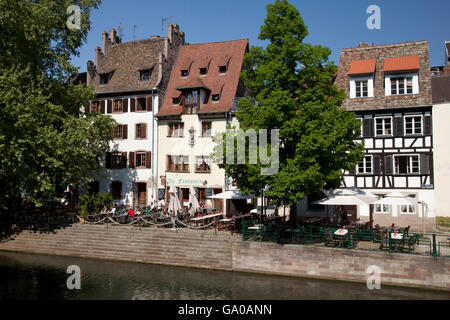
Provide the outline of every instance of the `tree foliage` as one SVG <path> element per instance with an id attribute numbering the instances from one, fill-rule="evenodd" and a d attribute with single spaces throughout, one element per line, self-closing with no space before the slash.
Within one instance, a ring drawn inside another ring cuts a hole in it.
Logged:
<path id="1" fill-rule="evenodd" d="M 306 195 L 339 187 L 342 181 L 342 170 L 350 170 L 363 158 L 363 146 L 356 141 L 360 133 L 360 125 L 353 113 L 347 111 L 341 107 L 346 93 L 332 84 L 338 68 L 328 60 L 331 52 L 328 48 L 318 45 L 313 45 L 303 42 L 308 32 L 298 10 L 285 0 L 278 0 L 267 6 L 267 16 L 259 34 L 259 39 L 268 41 L 266 48 L 253 46 L 244 59 L 244 68 L 241 74 L 246 86 L 251 92 L 251 97 L 258 102 L 253 104 L 251 99 L 245 98 L 240 100 L 237 116 L 241 130 L 279 129 L 279 170 L 275 175 L 262 176 L 260 172 L 261 164 L 229 164 L 225 162 L 220 165 L 234 179 L 244 193 L 258 192 L 266 185 L 271 185 L 270 191 L 266 193 L 276 205 L 294 205 Z M 218 151 L 224 147 L 224 136 L 215 140 L 221 148 L 215 150 L 214 158 L 218 159 Z"/>
<path id="2" fill-rule="evenodd" d="M 90 178 L 91 173 L 99 168 L 101 156 L 109 147 L 113 122 L 110 117 L 98 114 L 90 114 L 86 116 L 80 111 L 94 95 L 93 90 L 73 81 L 77 69 L 70 65 L 70 58 L 78 53 L 79 48 L 85 40 L 90 27 L 90 12 L 99 6 L 100 0 L 55 1 L 45 0 L 0 0 L 0 86 L 0 182 L 0 206 L 4 208 L 15 198 L 22 196 L 39 203 L 55 195 L 56 186 L 62 183 L 76 187 Z M 66 11 L 68 6 L 75 4 L 81 9 L 81 30 L 72 30 L 67 27 L 66 22 L 69 16 Z"/>

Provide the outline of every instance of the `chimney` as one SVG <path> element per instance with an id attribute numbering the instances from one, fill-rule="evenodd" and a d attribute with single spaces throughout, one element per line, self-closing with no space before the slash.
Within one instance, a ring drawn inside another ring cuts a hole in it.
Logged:
<path id="1" fill-rule="evenodd" d="M 115 29 L 113 28 L 110 29 L 109 37 L 111 41 L 112 44 L 115 44 L 117 40 L 117 33 Z"/>
<path id="2" fill-rule="evenodd" d="M 87 63 L 87 79 L 86 79 L 88 87 L 91 84 L 93 79 L 95 75 L 96 70 L 95 68 L 94 61 L 93 63 L 90 59 Z"/>
<path id="3" fill-rule="evenodd" d="M 100 47 L 97 46 L 95 49 L 95 65 L 98 69 L 99 68 L 103 61 L 103 54 Z"/>
<path id="4" fill-rule="evenodd" d="M 111 47 L 111 41 L 108 36 L 108 33 L 105 31 L 103 31 L 102 38 L 102 52 L 104 56 L 108 55 L 109 51 Z"/>

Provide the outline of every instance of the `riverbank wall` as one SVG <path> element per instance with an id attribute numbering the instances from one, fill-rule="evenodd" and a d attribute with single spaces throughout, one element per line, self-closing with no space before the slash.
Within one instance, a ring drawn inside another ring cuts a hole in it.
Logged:
<path id="1" fill-rule="evenodd" d="M 230 271 L 270 274 L 288 276 L 350 281 L 365 283 L 370 275 L 367 271 L 369 266 L 377 266 L 381 272 L 381 284 L 444 290 L 450 291 L 450 258 L 369 251 L 331 248 L 302 245 L 282 245 L 269 243 L 242 241 L 241 236 L 222 231 L 182 229 L 178 230 L 130 227 L 125 226 L 87 225 L 78 224 L 50 233 L 24 231 L 13 238 L 0 243 L 0 250 L 5 251 L 45 254 L 168 265 Z"/>

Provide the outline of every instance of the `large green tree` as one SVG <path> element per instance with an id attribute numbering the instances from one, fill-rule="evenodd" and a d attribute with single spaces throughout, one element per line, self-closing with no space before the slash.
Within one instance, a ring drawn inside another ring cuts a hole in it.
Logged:
<path id="1" fill-rule="evenodd" d="M 298 10 L 286 0 L 278 0 L 267 6 L 267 16 L 259 34 L 259 39 L 269 42 L 266 47 L 252 47 L 244 59 L 244 69 L 241 75 L 255 103 L 250 99 L 240 99 L 237 116 L 241 130 L 279 129 L 279 171 L 271 175 L 261 175 L 261 168 L 265 166 L 259 161 L 255 164 L 233 164 L 224 162 L 220 165 L 237 183 L 244 193 L 259 192 L 266 185 L 271 185 L 270 190 L 266 193 L 276 205 L 293 206 L 306 195 L 339 187 L 342 180 L 342 170 L 350 170 L 363 158 L 363 146 L 356 141 L 360 133 L 360 125 L 353 114 L 340 107 L 345 97 L 344 91 L 332 85 L 338 68 L 329 59 L 330 49 L 319 45 L 313 45 L 303 42 L 308 32 Z M 219 161 L 221 148 L 227 150 L 222 136 L 217 139 L 218 144 L 214 156 Z M 268 148 L 272 147 L 269 139 Z"/>
<path id="2" fill-rule="evenodd" d="M 90 27 L 90 12 L 99 6 L 100 0 L 71 0 L 61 1 L 39 0 L 0 0 L 0 182 L 0 209 L 6 209 L 14 199 L 25 197 L 39 203 L 54 196 L 58 185 L 69 184 L 76 187 L 89 179 L 92 172 L 99 169 L 102 154 L 108 149 L 114 122 L 110 117 L 98 114 L 83 115 L 82 108 L 94 94 L 93 89 L 72 81 L 78 70 L 69 64 L 71 57 L 79 54 L 78 50 L 85 40 Z M 81 15 L 81 29 L 72 29 L 68 27 L 67 20 L 73 12 L 68 14 L 66 9 L 71 5 L 78 5 Z"/>

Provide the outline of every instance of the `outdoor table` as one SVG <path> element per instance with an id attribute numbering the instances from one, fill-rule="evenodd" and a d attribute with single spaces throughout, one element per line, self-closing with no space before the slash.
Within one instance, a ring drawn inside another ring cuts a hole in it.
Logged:
<path id="1" fill-rule="evenodd" d="M 191 221 L 195 222 L 197 224 L 201 222 L 203 222 L 203 225 L 207 225 L 206 220 L 215 218 L 220 216 L 224 216 L 226 214 L 222 213 L 216 213 L 218 214 L 213 214 L 205 215 L 200 217 L 192 218 Z"/>
<path id="2" fill-rule="evenodd" d="M 346 246 L 346 242 L 347 238 L 346 236 L 348 233 L 348 229 L 339 229 L 334 232 L 334 237 L 336 241 L 336 245 L 337 243 L 340 247 L 344 247 Z"/>

